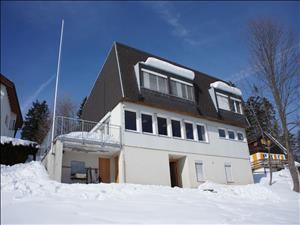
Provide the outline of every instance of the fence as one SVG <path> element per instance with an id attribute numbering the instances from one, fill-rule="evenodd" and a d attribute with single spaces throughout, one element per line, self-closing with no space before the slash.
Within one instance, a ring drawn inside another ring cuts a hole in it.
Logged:
<path id="1" fill-rule="evenodd" d="M 89 121 L 73 118 L 59 116 L 55 118 L 54 133 L 54 139 L 58 138 L 64 141 L 74 142 L 84 144 L 89 143 L 98 144 L 103 146 L 108 145 L 121 146 L 121 130 L 120 126 L 113 125 L 105 123 L 100 124 L 100 123 Z M 49 151 L 51 147 L 51 128 L 40 147 L 38 154 L 38 158 L 42 161 Z"/>

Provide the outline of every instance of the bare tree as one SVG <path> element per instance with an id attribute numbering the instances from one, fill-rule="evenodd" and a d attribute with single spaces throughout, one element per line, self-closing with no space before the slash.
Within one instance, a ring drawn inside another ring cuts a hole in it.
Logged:
<path id="1" fill-rule="evenodd" d="M 283 26 L 278 23 L 268 19 L 256 19 L 249 23 L 250 44 L 253 62 L 253 66 L 258 69 L 257 73 L 259 81 L 264 83 L 273 99 L 278 113 L 282 129 L 284 141 L 284 144 L 287 150 L 288 161 L 288 165 L 293 182 L 293 190 L 299 193 L 299 178 L 297 170 L 295 166 L 292 150 L 290 144 L 289 133 L 299 122 L 292 115 L 297 112 L 298 108 L 299 95 L 300 79 L 299 75 L 300 69 L 300 63 L 299 44 L 296 42 L 295 35 L 283 28 Z"/>
<path id="2" fill-rule="evenodd" d="M 57 104 L 57 116 L 61 116 L 75 118 L 76 114 L 76 105 L 72 100 L 70 97 L 65 95 L 59 98 Z"/>

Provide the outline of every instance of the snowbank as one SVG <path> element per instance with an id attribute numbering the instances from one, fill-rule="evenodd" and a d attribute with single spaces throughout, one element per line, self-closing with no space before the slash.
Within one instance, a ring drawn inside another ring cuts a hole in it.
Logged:
<path id="1" fill-rule="evenodd" d="M 180 67 L 156 58 L 152 57 L 148 57 L 144 64 L 155 67 L 156 68 L 172 73 L 177 74 L 175 75 L 181 76 L 188 79 L 193 80 L 195 76 L 194 72 L 190 70 Z"/>
<path id="2" fill-rule="evenodd" d="M 270 187 L 265 183 L 269 178 L 260 175 L 260 183 L 248 185 L 221 185 L 208 182 L 195 189 L 172 188 L 163 186 L 127 184 L 63 184 L 50 180 L 43 166 L 38 161 L 14 166 L 1 166 L 1 224 L 8 223 L 44 224 L 57 223 L 66 223 L 70 224 L 81 223 L 87 224 L 96 223 L 185 223 L 225 223 L 252 224 L 257 223 L 262 224 L 276 224 L 280 223 L 295 224 L 299 222 L 299 195 L 293 192 L 287 182 L 289 178 L 288 171 L 284 170 L 274 174 L 274 185 Z M 213 192 L 206 191 L 213 188 Z"/>
<path id="3" fill-rule="evenodd" d="M 215 82 L 210 84 L 210 88 L 211 87 L 221 90 L 237 95 L 241 96 L 242 94 L 241 90 L 235 87 L 232 87 L 225 83 L 221 81 L 217 81 Z"/>
<path id="4" fill-rule="evenodd" d="M 11 142 L 14 146 L 19 145 L 29 146 L 30 145 L 36 145 L 38 147 L 36 142 L 28 141 L 29 140 L 24 140 L 16 138 L 9 137 L 5 136 L 1 136 L 0 138 L 1 140 L 1 144 L 8 143 L 10 143 Z"/>

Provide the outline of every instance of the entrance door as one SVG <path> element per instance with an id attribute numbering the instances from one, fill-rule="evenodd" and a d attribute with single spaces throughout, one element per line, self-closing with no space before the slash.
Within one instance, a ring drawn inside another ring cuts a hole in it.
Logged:
<path id="1" fill-rule="evenodd" d="M 110 183 L 110 159 L 106 158 L 99 158 L 99 175 L 101 179 L 101 182 L 106 183 Z"/>
<path id="2" fill-rule="evenodd" d="M 178 179 L 178 174 L 177 161 L 171 161 L 173 162 L 169 162 L 170 170 L 171 186 L 172 187 L 179 186 Z"/>

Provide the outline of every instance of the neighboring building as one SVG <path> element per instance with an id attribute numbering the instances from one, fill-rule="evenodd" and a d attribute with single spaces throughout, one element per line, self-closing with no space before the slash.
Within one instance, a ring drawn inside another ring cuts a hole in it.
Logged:
<path id="1" fill-rule="evenodd" d="M 260 134 L 260 136 L 251 140 L 248 140 L 249 151 L 250 153 L 250 158 L 252 170 L 255 170 L 263 168 L 269 168 L 269 158 L 268 149 L 261 142 L 262 137 Z M 270 134 L 264 131 L 265 139 L 269 139 L 271 142 L 270 148 L 271 162 L 271 166 L 273 170 L 278 170 L 283 169 L 286 164 L 288 163 L 287 160 L 287 151 L 285 147 Z"/>
<path id="2" fill-rule="evenodd" d="M 83 109 L 82 119 L 75 122 L 68 118 L 57 118 L 55 130 L 56 137 L 52 154 L 41 155 L 51 177 L 62 182 L 75 182 L 99 175 L 102 182 L 119 182 L 187 187 L 195 187 L 208 180 L 219 183 L 236 184 L 246 184 L 253 183 L 248 146 L 245 134 L 245 128 L 248 124 L 243 112 L 241 91 L 216 78 L 194 70 L 162 58 L 121 44 L 115 43 L 110 51 Z M 49 144 L 45 144 L 44 151 L 48 153 Z M 86 121 L 97 121 L 95 123 Z"/>
<path id="3" fill-rule="evenodd" d="M 1 88 L 0 87 L 1 95 L 1 136 L 15 137 L 17 130 L 22 127 L 23 121 L 19 103 L 14 83 L 4 76 L 5 75 L 0 74 L 0 78 Z"/>

